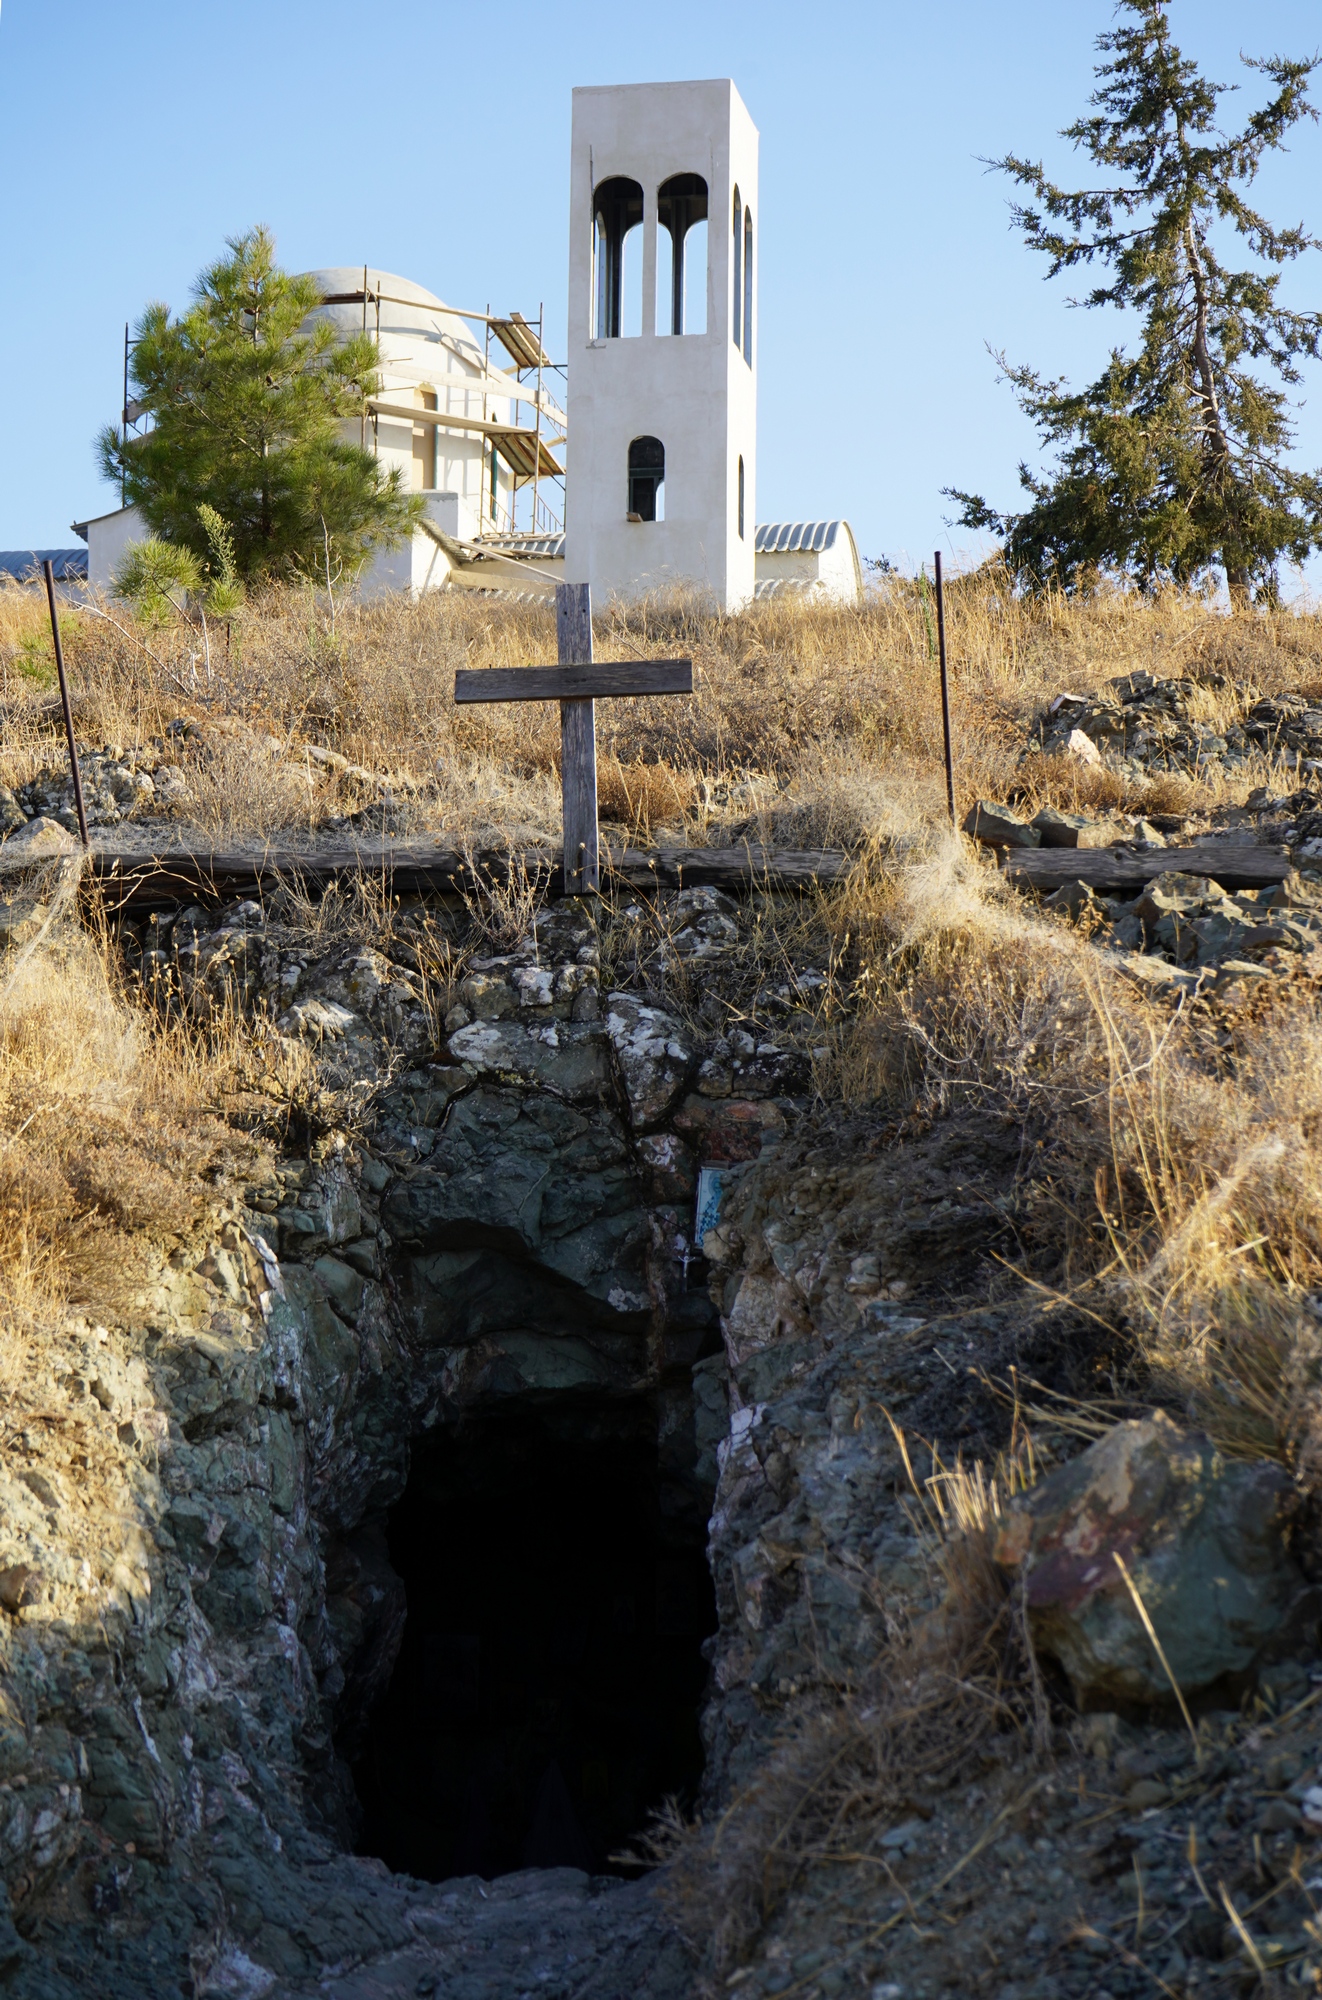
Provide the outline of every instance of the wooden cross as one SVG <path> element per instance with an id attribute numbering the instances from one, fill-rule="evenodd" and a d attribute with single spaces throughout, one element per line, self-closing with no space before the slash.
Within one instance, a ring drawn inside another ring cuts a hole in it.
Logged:
<path id="1" fill-rule="evenodd" d="M 593 662 L 590 585 L 556 585 L 558 663 L 556 667 L 459 670 L 455 680 L 455 703 L 477 703 L 559 699 L 561 708 L 564 875 L 565 893 L 595 892 L 599 887 L 599 856 L 594 698 L 692 693 L 692 660 Z"/>

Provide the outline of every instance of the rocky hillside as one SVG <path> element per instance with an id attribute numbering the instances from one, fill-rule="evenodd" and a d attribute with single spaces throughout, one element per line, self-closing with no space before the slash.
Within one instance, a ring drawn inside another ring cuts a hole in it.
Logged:
<path id="1" fill-rule="evenodd" d="M 307 1060 L 281 1132 L 220 1168 L 194 1226 L 163 1251 L 114 1325 L 71 1318 L 39 1343 L 37 1373 L 11 1391 L 3 1505 L 7 1975 L 15 1993 L 356 1993 L 522 1990 L 525 1964 L 566 1991 L 683 1991 L 717 1976 L 766 1990 L 1005 1991 L 1007 1951 L 1035 1993 L 1120 1991 L 1130 1963 L 1237 1968 L 1245 1948 L 1220 1888 L 1263 1950 L 1306 1935 L 1311 1748 L 1314 1594 L 1282 1535 L 1298 1499 L 1283 1473 L 1236 1464 L 1171 1424 L 1130 1421 L 1087 1452 L 1072 1419 L 1127 1362 L 1116 1336 L 1014 1283 L 988 1283 L 1032 1233 L 1035 1169 L 1022 1122 L 976 1107 L 902 1125 L 826 1111 L 811 1095 L 814 968 L 801 965 L 730 1033 L 662 1005 L 661 971 L 698 973 L 708 1002 L 728 988 L 756 913 L 706 890 L 598 926 L 580 905 L 551 905 L 506 949 L 473 950 L 441 991 L 435 911 L 401 912 L 381 935 L 314 937 L 252 904 L 156 919 L 120 944 L 155 1004 L 213 1020 L 236 1007 L 273 1019 L 283 1060 Z M 725 1832 L 728 1854 L 695 1832 L 647 1886 L 564 1867 L 429 1885 L 349 1852 L 362 1835 L 362 1743 L 391 1685 L 407 1617 L 383 1533 L 417 1456 L 439 1434 L 501 1440 L 531 1413 L 577 1453 L 611 1429 L 656 1455 L 669 1563 L 706 1539 L 717 1608 L 702 1715 L 706 1771 L 688 1807 Z M 1166 1723 L 1170 1686 L 1124 1583 L 1038 1552 L 1081 1546 L 1117 1550 L 1162 1624 L 1181 1691 L 1213 1704 L 1192 1735 Z M 602 991 L 601 960 L 647 924 L 633 983 Z M 835 1775 L 798 1831 L 792 1797 L 821 1765 Z M 983 1576 L 961 1578 L 956 1527 L 982 1533 Z M 1183 1858 L 1191 1822 L 1207 1843 L 1210 1903 Z M 917 1740 L 894 1741 L 900 1669 Z M 955 1467 L 987 1467 L 980 1518 Z M 1123 1477 L 1096 1455 L 1133 1432 Z M 692 1240 L 699 1174 L 709 1226 Z M 245 1122 L 271 1116 L 250 1090 Z"/>
<path id="2" fill-rule="evenodd" d="M 0 929 L 0 1258 L 6 1343 L 0 1373 L 0 1991 L 22 1996 L 564 1995 L 1065 1996 L 1307 1990 L 1321 1979 L 1322 1726 L 1316 1409 L 1322 1245 L 1312 701 L 1224 661 L 1201 672 L 1092 677 L 1077 696 L 1038 683 L 977 769 L 966 840 L 951 838 L 896 760 L 923 732 L 898 703 L 846 787 L 842 764 L 670 786 L 665 807 L 688 838 L 836 836 L 856 858 L 831 892 L 681 890 L 558 903 L 518 880 L 391 902 L 374 886 L 159 907 L 125 922 L 80 895 L 57 762 L 12 771 Z M 100 825 L 157 839 L 233 781 L 254 731 L 203 720 L 88 760 Z M 379 745 L 307 746 L 318 806 L 302 833 L 438 813 L 452 793 Z M 1217 841 L 1275 870 L 1264 890 L 1213 860 L 1190 876 L 1160 857 Z M 699 637 L 754 685 L 780 626 Z M 1054 852 L 1073 873 L 1044 895 L 1021 863 Z M 788 696 L 775 727 L 805 756 Z"/>

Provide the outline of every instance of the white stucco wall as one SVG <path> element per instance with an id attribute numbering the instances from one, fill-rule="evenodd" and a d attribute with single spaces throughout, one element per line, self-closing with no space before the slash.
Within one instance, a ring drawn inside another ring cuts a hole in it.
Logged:
<path id="1" fill-rule="evenodd" d="M 731 80 L 584 88 L 573 91 L 567 408 L 571 451 L 566 502 L 566 577 L 591 584 L 599 596 L 635 597 L 676 583 L 707 589 L 722 609 L 735 610 L 753 597 L 756 505 L 756 371 L 759 324 L 756 295 L 761 246 L 757 132 Z M 701 173 L 708 186 L 707 332 L 677 336 L 656 334 L 657 190 L 671 175 Z M 593 190 L 614 175 L 636 180 L 644 190 L 641 334 L 598 340 L 594 334 Z M 731 333 L 732 199 L 735 185 L 754 222 L 752 366 L 734 346 Z M 631 438 L 657 436 L 665 446 L 664 521 L 627 522 L 627 455 Z M 744 537 L 737 535 L 738 460 L 744 458 Z"/>
<path id="2" fill-rule="evenodd" d="M 102 592 L 110 590 L 115 569 L 128 544 L 146 539 L 151 532 L 137 506 L 119 509 L 85 523 L 88 552 L 88 582 L 92 589 Z"/>
<path id="3" fill-rule="evenodd" d="M 395 591 L 406 591 L 415 596 L 424 591 L 445 588 L 451 579 L 451 565 L 441 546 L 423 531 L 417 530 L 408 545 L 397 549 L 378 551 L 359 577 L 359 595 L 367 601 Z M 467 511 L 460 495 L 452 491 L 430 490 L 423 493 L 427 515 L 443 533 L 457 539 L 466 538 L 465 520 Z"/>

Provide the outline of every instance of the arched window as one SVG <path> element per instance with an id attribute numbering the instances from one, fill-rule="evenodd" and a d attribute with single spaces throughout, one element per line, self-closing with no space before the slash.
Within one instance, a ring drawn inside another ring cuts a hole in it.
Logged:
<path id="1" fill-rule="evenodd" d="M 653 436 L 641 436 L 632 440 L 628 449 L 628 518 L 646 522 L 664 519 L 663 491 L 665 474 L 665 455 L 663 443 Z"/>
<path id="2" fill-rule="evenodd" d="M 708 187 L 699 174 L 674 175 L 661 185 L 657 198 L 657 224 L 656 331 L 658 335 L 706 333 Z"/>
<path id="3" fill-rule="evenodd" d="M 733 238 L 732 251 L 733 297 L 732 331 L 735 348 L 741 348 L 742 306 L 742 254 L 743 232 L 742 203 L 737 184 L 733 196 Z"/>
<path id="4" fill-rule="evenodd" d="M 744 225 L 743 290 L 743 326 L 742 349 L 745 360 L 751 368 L 753 360 L 753 222 L 751 207 L 745 210 Z"/>
<path id="5" fill-rule="evenodd" d="M 594 228 L 593 237 L 595 304 L 593 336 L 599 339 L 641 334 L 641 308 L 643 189 L 635 180 L 615 176 L 600 183 L 594 191 Z"/>
<path id="6" fill-rule="evenodd" d="M 745 472 L 743 456 L 739 455 L 737 467 L 737 526 L 739 538 L 743 540 L 745 533 Z"/>

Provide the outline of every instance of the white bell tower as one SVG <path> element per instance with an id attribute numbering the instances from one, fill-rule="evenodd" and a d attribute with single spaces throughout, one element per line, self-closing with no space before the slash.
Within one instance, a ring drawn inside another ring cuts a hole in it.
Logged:
<path id="1" fill-rule="evenodd" d="M 599 600 L 636 597 L 680 583 L 706 590 L 723 610 L 737 610 L 753 597 L 756 472 L 758 134 L 731 80 L 579 88 L 573 91 L 567 415 L 566 579 L 591 585 Z"/>

